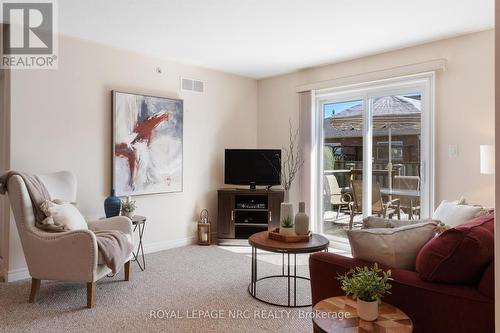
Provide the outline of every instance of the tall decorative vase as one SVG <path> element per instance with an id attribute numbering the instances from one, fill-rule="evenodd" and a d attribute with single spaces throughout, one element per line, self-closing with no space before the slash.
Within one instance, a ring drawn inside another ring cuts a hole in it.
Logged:
<path id="1" fill-rule="evenodd" d="M 296 215 L 294 225 L 295 223 L 295 231 L 297 235 L 307 235 L 309 232 L 309 218 L 307 214 L 305 212 L 305 202 L 300 202 L 299 205 L 299 211 Z"/>
<path id="2" fill-rule="evenodd" d="M 289 190 L 284 190 L 284 201 L 282 202 L 288 203 L 290 200 L 289 195 L 290 197 Z"/>
<path id="3" fill-rule="evenodd" d="M 119 198 L 115 196 L 115 191 L 113 188 L 110 196 L 106 198 L 104 202 L 104 206 L 105 214 L 107 218 L 116 216 L 120 215 L 121 205 L 122 204 L 120 199 Z"/>

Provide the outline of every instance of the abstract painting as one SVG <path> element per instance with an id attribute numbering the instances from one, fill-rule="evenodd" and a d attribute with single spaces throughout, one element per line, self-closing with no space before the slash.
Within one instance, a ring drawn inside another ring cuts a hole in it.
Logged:
<path id="1" fill-rule="evenodd" d="M 113 91 L 114 127 L 113 154 L 113 187 L 117 196 L 140 195 L 157 193 L 178 192 L 182 191 L 183 163 L 183 100 L 133 94 Z"/>

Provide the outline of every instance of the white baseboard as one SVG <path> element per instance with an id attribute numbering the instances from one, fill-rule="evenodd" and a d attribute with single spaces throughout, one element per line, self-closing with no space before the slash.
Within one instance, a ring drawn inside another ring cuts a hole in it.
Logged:
<path id="1" fill-rule="evenodd" d="M 178 247 L 190 245 L 196 243 L 196 237 L 189 237 L 180 239 L 167 241 L 151 243 L 147 244 L 143 244 L 144 252 L 145 254 L 157 252 Z M 31 277 L 27 267 L 11 270 L 7 272 L 7 282 L 12 282 L 27 279 Z"/>
<path id="2" fill-rule="evenodd" d="M 191 245 L 196 243 L 196 237 L 187 237 L 187 238 L 158 242 L 151 243 L 147 244 L 143 244 L 144 252 L 145 254 L 157 252 L 165 250 L 179 247 L 184 246 Z"/>
<path id="3" fill-rule="evenodd" d="M 7 273 L 7 282 L 12 282 L 27 279 L 31 278 L 29 271 L 27 267 L 24 267 L 22 268 L 10 270 Z"/>

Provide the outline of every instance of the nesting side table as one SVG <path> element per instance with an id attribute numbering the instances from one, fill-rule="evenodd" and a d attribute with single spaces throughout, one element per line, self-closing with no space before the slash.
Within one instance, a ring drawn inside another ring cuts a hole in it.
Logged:
<path id="1" fill-rule="evenodd" d="M 301 276 L 297 275 L 297 254 L 303 254 L 324 251 L 328 252 L 329 240 L 323 236 L 316 234 L 312 234 L 310 238 L 307 242 L 291 243 L 282 242 L 268 238 L 268 230 L 253 234 L 249 237 L 248 241 L 252 248 L 251 280 L 248 291 L 253 298 L 265 303 L 278 306 L 293 308 L 310 306 L 311 304 L 297 300 L 297 279 L 310 281 L 310 277 Z M 271 279 L 278 280 L 281 278 L 286 278 L 287 284 L 287 302 L 268 301 L 262 298 L 257 295 L 257 286 L 262 280 Z M 282 270 L 281 275 L 271 275 L 258 278 L 257 273 L 257 249 L 282 254 Z M 287 255 L 287 271 L 285 274 L 285 255 Z M 290 255 L 293 255 L 293 266 L 290 264 Z M 293 274 L 291 271 L 291 266 L 293 269 Z"/>
<path id="2" fill-rule="evenodd" d="M 379 317 L 374 321 L 365 321 L 359 318 L 357 311 L 357 302 L 350 297 L 344 296 L 337 296 L 320 301 L 312 308 L 315 315 L 313 318 L 313 324 L 315 331 L 323 333 L 363 332 L 364 333 L 412 333 L 413 329 L 413 324 L 410 318 L 406 314 L 396 307 L 382 301 L 379 306 Z M 337 317 L 341 313 L 345 314 L 349 313 L 349 317 L 341 318 Z"/>
<path id="3" fill-rule="evenodd" d="M 137 249 L 136 251 L 133 251 L 133 257 L 134 257 L 133 261 L 135 261 L 139 267 L 141 271 L 144 271 L 146 267 L 145 263 L 145 259 L 142 241 L 145 227 L 146 223 L 146 217 L 138 215 L 134 215 L 131 219 L 133 226 L 133 231 L 134 233 L 137 229 L 138 230 L 139 240 L 138 244 Z M 141 258 L 139 258 L 139 253 L 141 256 Z M 141 263 L 142 260 L 142 265 Z"/>

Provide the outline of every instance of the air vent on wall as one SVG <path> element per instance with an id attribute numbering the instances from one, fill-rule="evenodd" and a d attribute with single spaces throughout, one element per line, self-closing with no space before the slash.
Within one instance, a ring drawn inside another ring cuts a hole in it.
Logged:
<path id="1" fill-rule="evenodd" d="M 181 90 L 183 91 L 187 91 L 199 93 L 203 93 L 204 91 L 204 82 L 202 81 L 186 78 L 181 77 Z"/>

